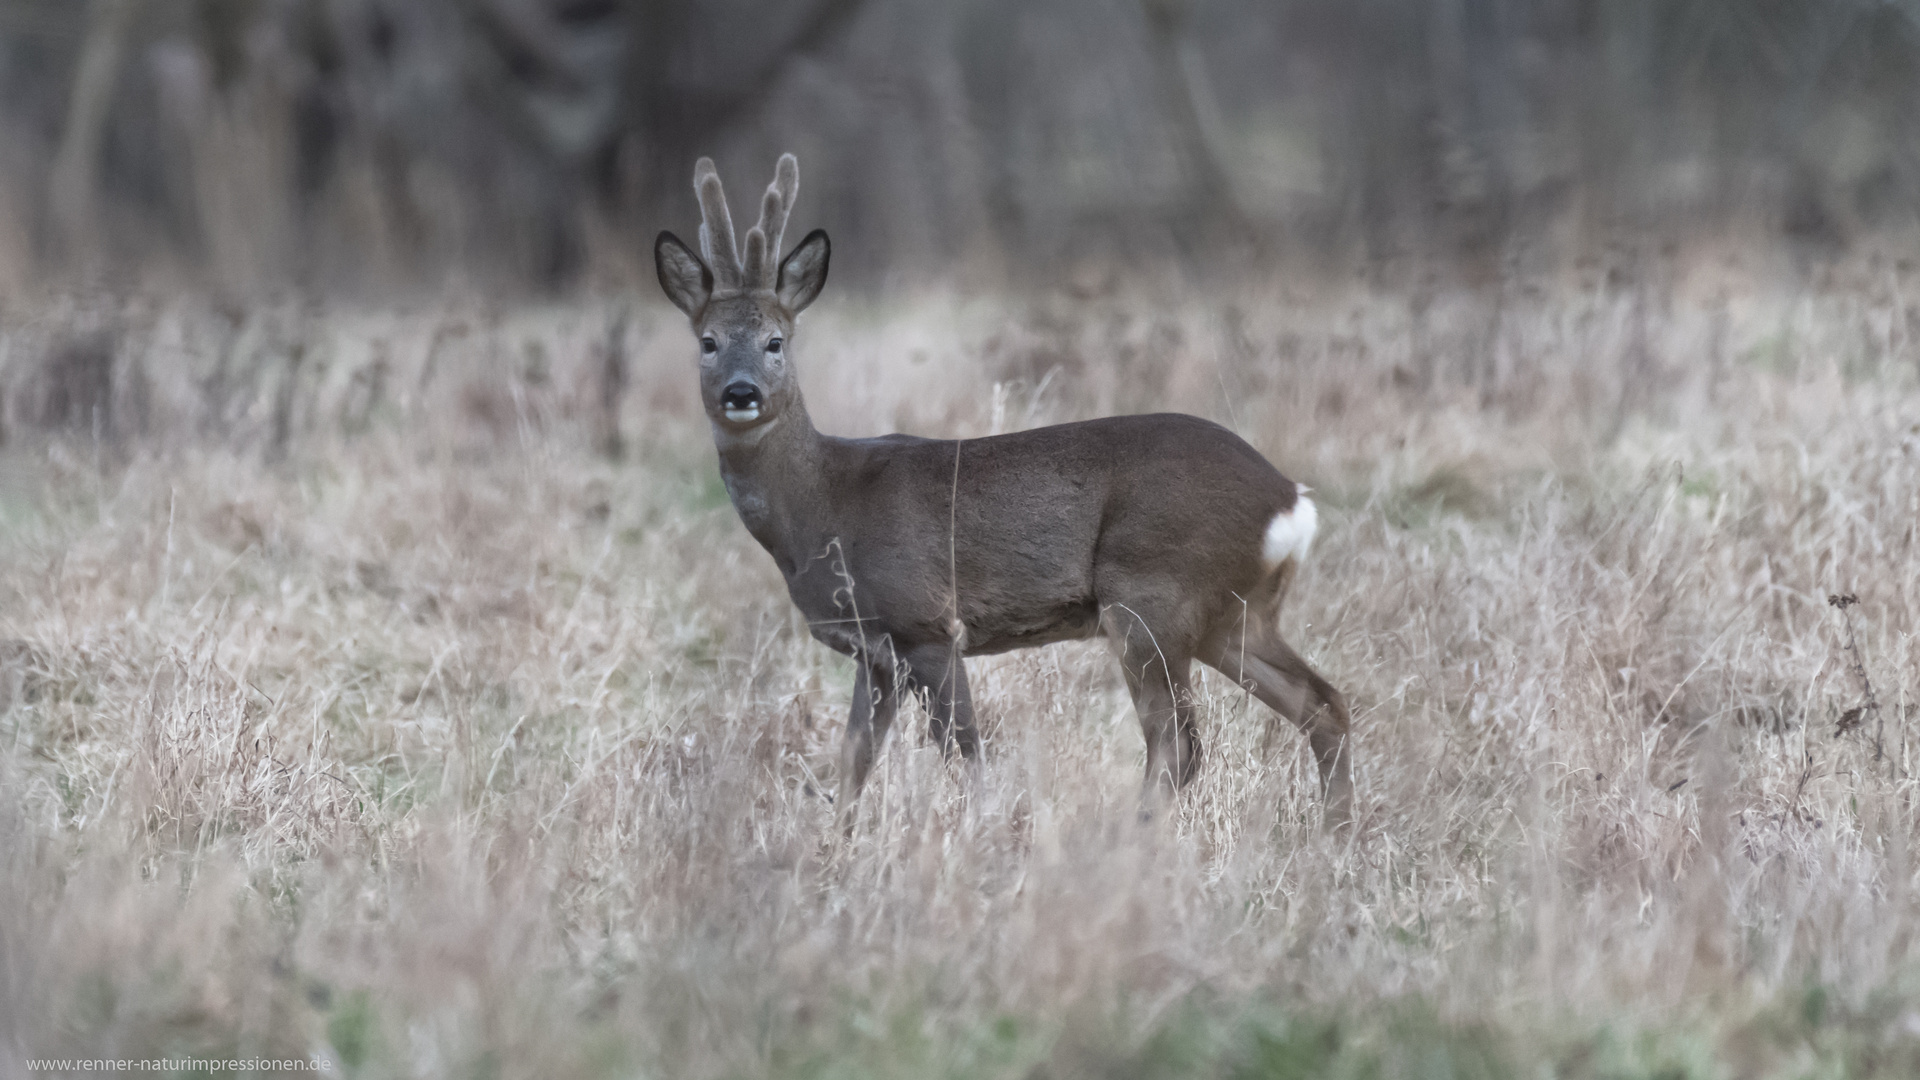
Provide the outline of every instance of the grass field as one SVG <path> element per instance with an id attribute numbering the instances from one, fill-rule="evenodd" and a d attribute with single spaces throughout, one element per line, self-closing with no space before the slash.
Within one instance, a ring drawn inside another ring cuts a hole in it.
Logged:
<path id="1" fill-rule="evenodd" d="M 1920 606 L 1920 353 L 1900 271 L 1869 264 L 1813 284 L 1578 277 L 1496 295 L 1352 285 L 1010 300 L 925 294 L 864 301 L 828 295 L 795 346 L 815 419 L 834 433 L 978 434 L 1113 412 L 1177 409 L 1220 419 L 1317 492 L 1323 529 L 1284 618 L 1290 638 L 1355 702 L 1356 830 L 1326 836 L 1305 741 L 1211 673 L 1203 684 L 1207 762 L 1170 822 L 1135 822 L 1143 744 L 1116 667 L 1094 642 L 972 662 L 988 751 L 977 783 L 944 762 L 909 711 L 843 839 L 828 801 L 852 668 L 804 635 L 771 563 L 740 527 L 718 483 L 683 321 L 655 301 L 353 310 L 292 303 L 226 310 L 191 301 L 51 301 L 5 313 L 0 355 L 0 1075 L 27 1075 L 30 1058 L 188 1056 L 317 1060 L 359 1077 L 1900 1077 L 1920 1075 L 1920 906 L 1911 712 L 1920 654 L 1910 613 Z"/>

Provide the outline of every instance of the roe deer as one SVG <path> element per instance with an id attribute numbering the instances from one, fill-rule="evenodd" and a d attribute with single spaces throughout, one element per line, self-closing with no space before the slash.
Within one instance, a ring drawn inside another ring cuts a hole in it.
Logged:
<path id="1" fill-rule="evenodd" d="M 703 217 L 698 255 L 668 231 L 656 237 L 656 267 L 665 295 L 689 317 L 700 344 L 701 389 L 727 491 L 743 524 L 774 559 L 814 638 L 856 660 L 856 680 L 841 762 L 840 807 L 849 814 L 906 691 L 927 696 L 933 740 L 972 759 L 979 746 L 962 657 L 1104 635 L 1116 650 L 1147 742 L 1145 803 L 1166 800 L 1195 774 L 1200 754 L 1189 671 L 1195 658 L 1218 669 L 1305 731 L 1316 758 L 1330 826 L 1349 820 L 1348 710 L 1344 697 L 1281 639 L 1276 616 L 1317 527 L 1315 504 L 1246 442 L 1213 422 L 1176 414 L 1112 417 L 975 439 L 941 440 L 897 435 L 851 440 L 822 435 L 808 418 L 791 358 L 796 318 L 822 291 L 829 265 L 829 237 L 816 229 L 780 260 L 781 239 L 797 192 L 797 161 L 783 154 L 755 225 L 738 246 L 720 181 L 710 158 L 697 162 L 694 179 Z"/>

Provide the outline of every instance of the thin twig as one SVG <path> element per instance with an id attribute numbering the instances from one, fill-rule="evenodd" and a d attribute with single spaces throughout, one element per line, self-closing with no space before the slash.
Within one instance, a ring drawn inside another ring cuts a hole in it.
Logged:
<path id="1" fill-rule="evenodd" d="M 1868 714 L 1875 717 L 1876 723 L 1873 741 L 1875 763 L 1884 759 L 1883 740 L 1884 720 L 1859 647 L 1854 623 L 1850 609 L 1859 603 L 1856 594 L 1830 594 L 1827 603 L 1841 612 L 1847 629 L 1847 640 L 1845 649 L 1851 658 L 1850 670 L 1859 680 L 1864 694 L 1861 703 L 1843 712 L 1836 723 L 1836 736 L 1845 734 L 1861 726 Z"/>

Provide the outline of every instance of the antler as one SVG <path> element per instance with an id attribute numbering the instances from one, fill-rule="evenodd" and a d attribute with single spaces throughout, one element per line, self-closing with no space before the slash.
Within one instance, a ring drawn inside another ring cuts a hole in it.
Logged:
<path id="1" fill-rule="evenodd" d="M 730 215 L 720 179 L 711 158 L 701 157 L 696 164 L 694 182 L 701 208 L 703 221 L 700 230 L 700 244 L 703 256 L 714 275 L 717 287 L 738 289 L 742 284 L 742 270 Z"/>
<path id="2" fill-rule="evenodd" d="M 702 253 L 715 277 L 718 288 L 753 290 L 775 288 L 778 257 L 783 236 L 798 191 L 797 159 L 791 153 L 783 154 L 777 164 L 775 178 L 763 197 L 759 222 L 745 235 L 744 258 L 735 243 L 735 236 L 723 189 L 711 158 L 702 158 L 696 163 L 695 184 L 703 216 L 700 237 Z"/>
<path id="3" fill-rule="evenodd" d="M 771 289 L 776 286 L 777 264 L 784 231 L 797 194 L 797 160 L 793 154 L 785 153 L 778 161 L 775 178 L 763 197 L 759 223 L 747 232 L 744 271 L 746 287 Z"/>

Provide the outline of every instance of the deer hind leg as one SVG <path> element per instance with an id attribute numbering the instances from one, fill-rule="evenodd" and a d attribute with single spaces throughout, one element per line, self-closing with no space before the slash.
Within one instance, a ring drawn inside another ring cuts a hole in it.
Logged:
<path id="1" fill-rule="evenodd" d="M 1165 803 L 1196 774 L 1203 749 L 1198 733 L 1191 681 L 1191 657 L 1183 642 L 1122 606 L 1114 605 L 1103 618 L 1103 631 L 1113 642 L 1146 740 L 1147 758 L 1142 797 L 1146 809 Z"/>
<path id="2" fill-rule="evenodd" d="M 1350 716 L 1345 698 L 1273 631 L 1256 631 L 1243 634 L 1237 625 L 1230 634 L 1203 655 L 1203 659 L 1305 732 L 1315 757 L 1326 802 L 1325 821 L 1329 828 L 1344 826 L 1350 820 L 1352 795 L 1349 765 Z"/>
<path id="3" fill-rule="evenodd" d="M 907 666 L 907 678 L 914 689 L 926 695 L 929 717 L 929 736 L 945 755 L 957 750 L 968 760 L 976 759 L 979 752 L 979 738 L 974 721 L 971 699 L 964 663 L 957 649 L 945 642 L 914 648 L 903 657 Z"/>
<path id="4" fill-rule="evenodd" d="M 851 710 L 842 748 L 840 807 L 843 814 L 851 815 L 854 804 L 868 776 L 877 753 L 883 745 L 896 713 L 898 704 L 893 658 L 857 658 Z"/>

